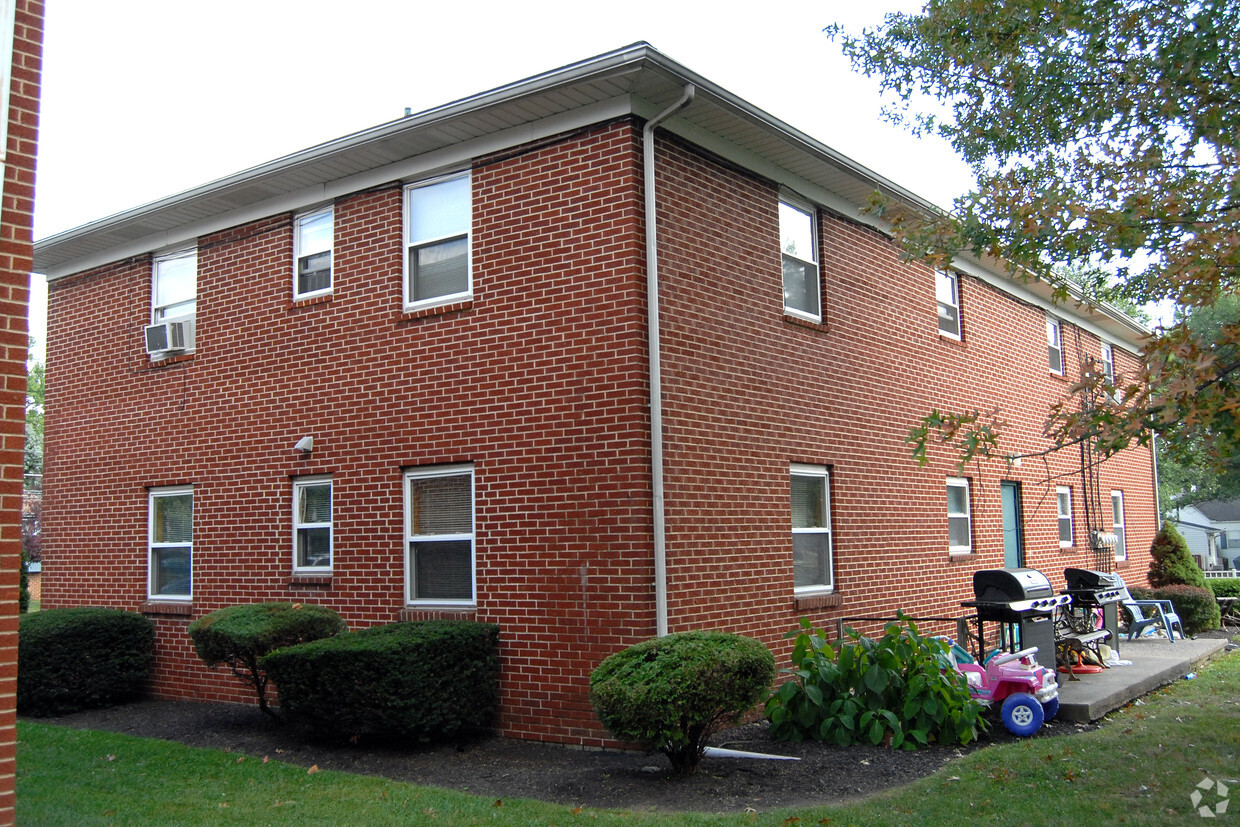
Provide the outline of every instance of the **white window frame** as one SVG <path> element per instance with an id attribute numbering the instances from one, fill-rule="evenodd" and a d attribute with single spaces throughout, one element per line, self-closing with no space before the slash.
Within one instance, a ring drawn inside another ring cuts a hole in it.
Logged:
<path id="1" fill-rule="evenodd" d="M 1072 489 L 1068 486 L 1056 486 L 1057 535 L 1059 539 L 1059 547 L 1068 548 L 1074 546 L 1074 530 L 1072 510 Z M 1063 539 L 1065 520 L 1066 521 L 1068 541 Z"/>
<path id="2" fill-rule="evenodd" d="M 1103 375 L 1113 390 L 1115 388 L 1116 380 L 1114 354 L 1114 349 L 1112 344 L 1103 340 L 1100 344 L 1100 358 Z"/>
<path id="3" fill-rule="evenodd" d="M 423 605 L 476 606 L 476 579 L 476 495 L 475 470 L 472 463 L 456 465 L 409 469 L 405 471 L 403 479 L 404 542 L 405 596 L 407 605 Z M 411 486 L 412 481 L 468 475 L 470 487 L 470 520 L 471 530 L 467 533 L 449 534 L 417 535 L 413 533 L 412 497 Z M 415 568 L 413 564 L 413 542 L 468 541 L 470 545 L 470 597 L 466 599 L 422 598 L 416 597 Z"/>
<path id="4" fill-rule="evenodd" d="M 946 482 L 946 489 L 956 488 L 963 489 L 965 508 L 963 512 L 952 512 L 951 498 L 947 496 L 948 540 L 948 550 L 950 554 L 967 554 L 972 553 L 971 493 L 970 479 L 957 477 L 947 477 Z M 963 545 L 951 543 L 951 533 L 950 528 L 952 519 L 959 520 L 963 518 L 966 522 L 966 535 L 969 543 Z"/>
<path id="5" fill-rule="evenodd" d="M 193 543 L 192 538 L 193 486 L 173 486 L 169 487 L 153 488 L 148 490 L 148 545 L 147 568 L 147 591 L 148 599 L 158 601 L 192 601 L 193 593 Z M 155 542 L 156 528 L 155 524 L 156 502 L 159 498 L 189 496 L 191 503 L 191 537 L 189 542 Z M 156 557 L 162 549 L 181 549 L 187 547 L 189 554 L 190 585 L 186 594 L 173 593 L 161 593 L 156 591 Z"/>
<path id="6" fill-rule="evenodd" d="M 299 300 L 332 294 L 334 284 L 334 206 L 330 204 L 295 216 L 293 225 L 294 248 L 292 265 L 293 273 L 293 295 L 295 300 Z M 325 252 L 328 256 L 328 282 L 327 287 L 303 292 L 300 290 L 301 260 L 304 256 L 320 254 Z M 302 230 L 303 226 L 324 217 L 328 218 L 331 227 L 326 248 L 317 247 L 306 249 Z"/>
<path id="7" fill-rule="evenodd" d="M 315 573 L 328 573 L 332 571 L 334 562 L 334 535 L 333 528 L 334 506 L 334 489 L 331 475 L 318 475 L 320 476 L 299 477 L 293 480 L 292 497 L 292 519 L 293 533 L 292 538 L 293 568 L 294 572 Z M 302 530 L 328 529 L 328 563 L 324 566 L 301 565 L 300 538 Z M 328 487 L 329 505 L 329 513 L 327 522 L 301 522 L 301 494 L 305 489 L 323 486 Z"/>
<path id="8" fill-rule="evenodd" d="M 155 324 L 162 321 L 196 317 L 197 281 L 197 246 L 178 250 L 154 256 L 152 261 L 151 284 L 151 323 Z M 192 259 L 194 279 L 194 298 L 166 304 L 158 304 L 158 287 L 163 266 L 182 259 Z M 188 309 L 182 308 L 170 314 L 167 310 L 191 303 L 193 307 Z"/>
<path id="9" fill-rule="evenodd" d="M 471 300 L 473 295 L 472 266 L 473 262 L 472 247 L 473 240 L 472 223 L 472 176 L 469 170 L 419 181 L 405 186 L 402 201 L 403 213 L 402 282 L 403 304 L 405 312 Z M 462 178 L 466 180 L 465 229 L 464 237 L 466 244 L 466 290 L 420 300 L 413 299 L 409 261 L 411 249 L 445 242 L 461 237 L 460 233 L 416 239 L 412 237 L 410 226 L 412 214 L 410 204 L 417 191 L 453 180 Z"/>
<path id="10" fill-rule="evenodd" d="M 938 329 L 941 336 L 956 340 L 962 340 L 962 326 L 959 297 L 959 274 L 949 269 L 938 269 L 935 275 L 935 283 L 936 303 L 938 318 Z M 950 302 L 945 302 L 939 288 L 945 281 L 950 291 Z M 955 331 L 944 329 L 944 322 L 949 319 L 954 320 Z"/>
<path id="11" fill-rule="evenodd" d="M 1116 561 L 1123 561 L 1127 559 L 1126 538 L 1126 523 L 1124 509 L 1124 498 L 1122 490 L 1113 490 L 1110 492 L 1112 509 L 1112 533 L 1116 535 L 1115 556 Z"/>
<path id="12" fill-rule="evenodd" d="M 1053 317 L 1047 316 L 1046 321 L 1048 367 L 1052 374 L 1062 376 L 1065 369 L 1062 341 L 1062 328 L 1060 320 Z M 1057 357 L 1058 368 L 1050 361 L 1052 352 Z"/>
<path id="13" fill-rule="evenodd" d="M 798 464 L 793 463 L 790 469 L 790 477 L 809 477 L 821 479 L 824 499 L 822 506 L 825 525 L 808 527 L 792 527 L 793 536 L 800 534 L 827 535 L 827 583 L 820 583 L 797 586 L 794 579 L 794 594 L 799 595 L 830 593 L 835 590 L 834 575 L 834 556 L 830 483 L 830 471 L 826 466 Z"/>
<path id="14" fill-rule="evenodd" d="M 781 273 L 781 284 L 784 296 L 784 313 L 793 316 L 817 323 L 822 322 L 822 295 L 821 272 L 819 257 L 819 235 L 817 210 L 813 205 L 782 195 L 779 199 L 779 226 Z M 789 297 L 783 279 L 783 263 L 786 258 L 803 265 L 810 265 L 812 273 L 816 299 L 816 307 L 812 312 L 789 304 Z M 783 220 L 783 211 L 785 207 L 803 215 L 809 220 L 810 232 L 811 258 L 805 258 L 798 254 L 787 253 L 783 248 L 784 229 Z"/>

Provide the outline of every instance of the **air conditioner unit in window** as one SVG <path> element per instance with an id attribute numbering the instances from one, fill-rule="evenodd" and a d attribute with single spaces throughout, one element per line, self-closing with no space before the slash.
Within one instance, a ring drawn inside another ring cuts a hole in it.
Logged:
<path id="1" fill-rule="evenodd" d="M 163 320 L 145 327 L 145 336 L 146 352 L 151 355 L 160 355 L 193 349 L 195 321 L 193 316 Z"/>

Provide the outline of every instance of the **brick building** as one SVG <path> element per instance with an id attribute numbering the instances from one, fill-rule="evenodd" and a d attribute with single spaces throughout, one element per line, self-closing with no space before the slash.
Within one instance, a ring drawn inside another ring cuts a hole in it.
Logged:
<path id="1" fill-rule="evenodd" d="M 20 573 L 22 554 L 22 524 L 29 288 L 32 259 L 32 220 L 41 77 L 44 6 L 39 0 L 0 0 L 0 120 L 0 146 L 4 147 L 2 195 L 0 199 L 0 373 L 4 378 L 4 391 L 0 399 L 0 617 L 0 824 L 15 824 L 16 726 L 16 691 Z"/>
<path id="2" fill-rule="evenodd" d="M 1142 329 L 1119 312 L 1054 305 L 1039 285 L 1014 282 L 992 265 L 962 259 L 948 272 L 904 261 L 880 220 L 861 211 L 874 187 L 917 206 L 928 204 L 640 44 L 331 142 L 38 243 L 35 261 L 50 282 L 46 409 L 44 607 L 106 604 L 148 613 L 158 625 L 157 692 L 170 696 L 242 700 L 237 682 L 196 662 L 185 628 L 191 619 L 232 603 L 282 599 L 330 604 L 354 626 L 430 617 L 475 617 L 501 626 L 503 734 L 593 745 L 604 739 L 587 701 L 588 672 L 608 653 L 660 632 L 715 627 L 757 636 L 784 657 L 782 634 L 800 619 L 909 613 L 962 615 L 974 570 L 1004 565 L 1006 515 L 1011 559 L 1057 574 L 1067 565 L 1090 567 L 1088 528 L 1123 529 L 1126 553 L 1115 565 L 1143 573 L 1156 523 L 1150 452 L 1134 449 L 1103 464 L 1090 497 L 1076 450 L 1013 466 L 983 463 L 960 473 L 946 454 L 919 469 L 903 438 L 929 409 L 1000 408 L 1013 453 L 1047 449 L 1041 422 L 1089 358 L 1108 358 L 1120 375 L 1133 370 Z"/>

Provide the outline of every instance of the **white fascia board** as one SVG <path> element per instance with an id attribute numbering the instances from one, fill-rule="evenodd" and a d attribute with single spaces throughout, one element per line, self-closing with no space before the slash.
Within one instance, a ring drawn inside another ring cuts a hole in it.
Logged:
<path id="1" fill-rule="evenodd" d="M 343 196 L 388 183 L 421 178 L 441 172 L 467 167 L 472 159 L 550 137 L 558 134 L 631 114 L 633 105 L 629 96 L 619 96 L 612 99 L 497 132 L 350 176 L 263 201 L 121 245 L 50 268 L 45 274 L 49 282 L 96 267 L 169 247 L 194 243 L 199 237 L 285 212 L 294 212 Z"/>

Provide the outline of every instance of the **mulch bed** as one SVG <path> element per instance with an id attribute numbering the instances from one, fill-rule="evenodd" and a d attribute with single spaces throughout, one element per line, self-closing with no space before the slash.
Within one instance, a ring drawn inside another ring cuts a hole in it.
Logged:
<path id="1" fill-rule="evenodd" d="M 745 725 L 717 734 L 711 745 L 733 749 L 797 757 L 798 761 L 706 757 L 695 776 L 681 779 L 670 774 L 667 759 L 656 753 L 586 750 L 488 736 L 461 743 L 424 746 L 343 745 L 318 742 L 294 727 L 277 724 L 252 706 L 182 701 L 142 701 L 114 708 L 81 712 L 44 721 L 60 725 L 178 741 L 190 745 L 270 758 L 301 766 L 380 776 L 422 785 L 449 788 L 496 799 L 529 798 L 597 809 L 732 812 L 839 802 L 863 797 L 925 777 L 971 749 L 1014 740 L 996 721 L 979 745 L 966 748 L 939 747 L 910 751 L 873 747 L 836 747 L 813 743 L 792 744 L 771 742 L 764 722 Z M 1035 738 L 1073 733 L 1094 727 L 1053 720 Z"/>

